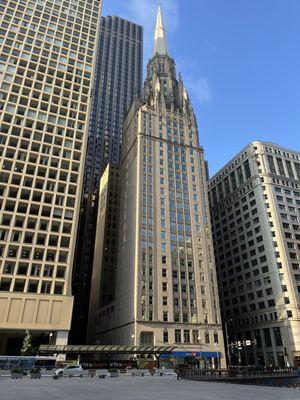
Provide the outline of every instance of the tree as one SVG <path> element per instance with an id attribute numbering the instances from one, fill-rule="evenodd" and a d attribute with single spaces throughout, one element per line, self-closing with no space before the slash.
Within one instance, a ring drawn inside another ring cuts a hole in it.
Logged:
<path id="1" fill-rule="evenodd" d="M 31 354 L 32 350 L 32 336 L 29 330 L 26 330 L 26 333 L 24 338 L 23 343 L 21 350 L 21 355 L 23 355 L 23 356 Z"/>

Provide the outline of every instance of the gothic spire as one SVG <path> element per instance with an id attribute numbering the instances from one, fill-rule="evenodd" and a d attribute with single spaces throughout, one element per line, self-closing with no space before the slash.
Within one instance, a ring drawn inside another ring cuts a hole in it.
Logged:
<path id="1" fill-rule="evenodd" d="M 166 35 L 163 23 L 161 8 L 160 4 L 158 7 L 155 32 L 154 38 L 154 42 L 153 55 L 154 56 L 157 54 L 163 55 L 167 55 L 168 53 L 166 37 Z"/>

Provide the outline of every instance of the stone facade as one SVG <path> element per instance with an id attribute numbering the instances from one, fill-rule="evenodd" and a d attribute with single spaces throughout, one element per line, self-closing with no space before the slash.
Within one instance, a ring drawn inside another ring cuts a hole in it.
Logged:
<path id="1" fill-rule="evenodd" d="M 241 354 L 242 362 L 247 364 L 291 366 L 299 366 L 300 360 L 300 233 L 300 153 L 271 143 L 256 141 L 251 143 L 212 177 L 209 183 L 209 190 L 214 243 L 223 322 L 227 322 L 230 342 L 252 340 L 252 345 L 248 348 L 243 348 Z"/>
<path id="2" fill-rule="evenodd" d="M 115 301 L 99 310 L 97 332 L 99 343 L 175 345 L 181 353 L 199 353 L 216 365 L 218 357 L 225 366 L 223 338 L 219 307 L 217 281 L 214 261 L 203 150 L 199 145 L 197 126 L 192 106 L 180 76 L 177 81 L 174 61 L 167 52 L 160 9 L 158 15 L 153 56 L 148 63 L 143 99 L 134 101 L 124 123 L 122 158 L 120 170 L 120 218 Z"/>

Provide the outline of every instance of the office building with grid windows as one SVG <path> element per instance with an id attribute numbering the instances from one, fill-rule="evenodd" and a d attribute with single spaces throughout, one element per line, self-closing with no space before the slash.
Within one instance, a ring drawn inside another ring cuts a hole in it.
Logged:
<path id="1" fill-rule="evenodd" d="M 98 342 L 141 345 L 175 345 L 177 349 L 176 357 L 187 357 L 193 354 L 206 360 L 209 365 L 216 365 L 219 361 L 224 366 L 225 361 L 211 233 L 203 149 L 199 147 L 197 126 L 193 110 L 181 77 L 177 80 L 174 61 L 168 54 L 161 13 L 159 8 L 155 33 L 155 40 L 153 56 L 148 63 L 143 99 L 134 101 L 125 120 L 120 175 L 120 213 L 115 300 L 100 309 L 98 313 L 97 336 Z"/>
<path id="2" fill-rule="evenodd" d="M 229 335 L 229 342 L 238 342 L 252 341 L 251 346 L 241 348 L 241 360 L 244 365 L 251 364 L 273 366 L 299 366 L 300 362 L 300 153 L 271 143 L 256 141 L 246 147 L 209 180 L 209 192 L 214 244 L 223 323 L 227 324 Z M 233 355 L 232 363 L 238 359 Z"/>
<path id="3" fill-rule="evenodd" d="M 73 306 L 73 298 L 71 288 L 72 268 L 86 147 L 94 60 L 101 7 L 101 0 L 40 0 L 36 1 L 22 0 L 0 0 L 0 232 L 0 353 L 16 352 L 26 329 L 31 331 L 35 343 L 49 343 L 49 338 L 58 345 L 67 343 Z"/>

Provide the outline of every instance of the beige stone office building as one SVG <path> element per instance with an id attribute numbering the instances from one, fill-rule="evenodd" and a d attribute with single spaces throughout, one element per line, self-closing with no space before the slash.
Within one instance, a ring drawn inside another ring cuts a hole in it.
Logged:
<path id="1" fill-rule="evenodd" d="M 98 316 L 97 333 L 99 342 L 142 345 L 173 345 L 177 347 L 175 357 L 182 357 L 194 355 L 204 357 L 212 364 L 216 365 L 219 359 L 225 363 L 217 284 L 210 222 L 203 150 L 199 145 L 197 125 L 191 104 L 180 76 L 177 81 L 174 61 L 168 54 L 160 8 L 157 21 L 153 56 L 148 63 L 143 100 L 134 100 L 124 124 L 123 150 L 120 178 L 121 185 L 119 235 L 115 301 L 100 309 Z"/>
<path id="2" fill-rule="evenodd" d="M 100 0 L 0 0 L 0 204 L 0 353 L 16 353 L 25 330 L 29 329 L 37 341 L 47 343 L 49 339 L 58 344 L 67 343 L 73 304 L 71 288 L 72 266 L 83 168 L 87 136 L 88 119 L 96 41 L 101 4 Z"/>
<path id="3" fill-rule="evenodd" d="M 252 340 L 257 345 L 242 348 L 241 353 L 242 362 L 247 364 L 299 366 L 300 362 L 300 180 L 300 153 L 271 143 L 256 141 L 247 146 L 210 179 L 209 188 L 214 243 L 223 323 L 227 322 L 230 342 Z"/>

